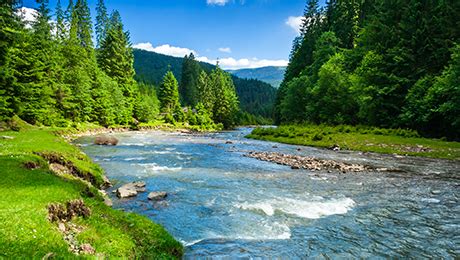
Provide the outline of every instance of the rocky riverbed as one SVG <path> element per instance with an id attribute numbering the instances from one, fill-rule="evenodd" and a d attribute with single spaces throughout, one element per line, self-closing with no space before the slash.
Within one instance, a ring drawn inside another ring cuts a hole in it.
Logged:
<path id="1" fill-rule="evenodd" d="M 335 171 L 343 173 L 354 172 L 360 172 L 376 170 L 374 168 L 366 165 L 346 163 L 337 161 L 319 159 L 312 157 L 303 156 L 299 155 L 285 154 L 273 152 L 250 152 L 244 155 L 247 157 L 254 158 L 259 160 L 271 162 L 283 165 L 289 166 L 293 169 L 306 169 L 316 171 L 320 171 L 324 170 L 329 171 Z"/>

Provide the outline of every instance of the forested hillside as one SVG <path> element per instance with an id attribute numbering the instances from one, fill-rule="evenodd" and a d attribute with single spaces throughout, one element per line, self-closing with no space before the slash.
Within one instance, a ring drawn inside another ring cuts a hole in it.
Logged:
<path id="1" fill-rule="evenodd" d="M 64 9 L 58 0 L 55 12 L 48 9 L 48 1 L 37 0 L 39 7 L 32 22 L 25 21 L 18 10 L 18 2 L 13 0 L 1 3 L 0 54 L 0 122 L 8 122 L 14 115 L 34 125 L 61 126 L 71 126 L 77 123 L 91 122 L 106 126 L 115 126 L 119 125 L 136 127 L 140 123 L 154 123 L 159 120 L 174 124 L 178 123 L 203 129 L 230 128 L 237 124 L 254 123 L 260 120 L 247 112 L 261 116 L 270 117 L 275 93 L 261 81 L 250 84 L 240 80 L 236 89 L 231 76 L 218 67 L 196 62 L 192 56 L 187 57 L 185 64 L 183 60 L 153 53 L 133 52 L 129 38 L 129 32 L 125 31 L 119 12 L 115 10 L 109 14 L 103 0 L 98 1 L 96 10 L 95 43 L 93 43 L 93 27 L 91 13 L 86 0 L 70 1 L 68 7 Z M 236 91 L 241 88 L 242 101 L 241 112 Z M 136 56 L 138 74 L 136 82 L 134 64 Z M 254 98 L 245 95 L 263 94 Z M 179 75 L 179 82 L 174 76 Z"/>
<path id="2" fill-rule="evenodd" d="M 427 136 L 444 137 L 460 140 L 460 33 L 460 1 L 346 1 L 330 0 L 324 8 L 320 7 L 317 0 L 308 0 L 306 7 L 300 36 L 294 40 L 289 63 L 282 83 L 277 95 L 276 112 L 276 123 L 305 122 L 335 124 L 360 124 L 391 128 L 409 128 L 414 129 Z"/>
<path id="3" fill-rule="evenodd" d="M 1 68 L 0 79 L 1 83 L 0 96 L 0 121 L 5 121 L 15 115 L 32 124 L 47 125 L 68 126 L 75 122 L 95 122 L 104 126 L 115 125 L 130 125 L 134 120 L 145 121 L 155 116 L 155 108 L 150 106 L 152 98 L 151 92 L 141 92 L 134 79 L 133 58 L 128 33 L 124 30 L 120 14 L 115 10 L 109 15 L 102 0 L 98 2 L 96 25 L 96 44 L 93 43 L 93 30 L 90 11 L 86 0 L 77 0 L 76 2 L 70 1 L 65 11 L 58 0 L 55 12 L 48 9 L 48 1 L 37 1 L 39 6 L 33 22 L 26 24 L 16 12 L 17 1 L 3 1 L 0 7 L 1 13 L 1 26 L 0 31 L 1 39 L 0 64 Z M 52 18 L 57 23 L 50 23 Z M 50 13 L 56 13 L 53 18 Z"/>
<path id="4" fill-rule="evenodd" d="M 286 67 L 280 67 L 271 66 L 267 67 L 249 69 L 227 70 L 232 74 L 240 78 L 247 79 L 257 79 L 261 81 L 265 82 L 271 85 L 276 88 L 278 88 L 283 80 Z"/>
<path id="5" fill-rule="evenodd" d="M 152 85 L 158 85 L 161 81 L 164 74 L 170 69 L 179 81 L 179 91 L 185 104 L 190 104 L 190 100 L 194 98 L 189 96 L 197 95 L 192 93 L 194 88 L 192 85 L 190 93 L 186 90 L 191 88 L 184 87 L 189 81 L 193 81 L 193 78 L 197 78 L 201 69 L 208 73 L 217 67 L 205 62 L 192 61 L 191 68 L 197 63 L 201 67 L 194 71 L 192 69 L 191 73 L 196 75 L 191 75 L 186 80 L 182 80 L 183 63 L 190 59 L 179 58 L 138 49 L 134 49 L 134 67 L 136 71 L 136 77 L 137 81 Z M 240 106 L 242 110 L 253 115 L 268 118 L 272 118 L 273 112 L 273 106 L 276 95 L 276 90 L 268 84 L 259 80 L 243 79 L 232 75 L 232 79 L 240 102 Z"/>

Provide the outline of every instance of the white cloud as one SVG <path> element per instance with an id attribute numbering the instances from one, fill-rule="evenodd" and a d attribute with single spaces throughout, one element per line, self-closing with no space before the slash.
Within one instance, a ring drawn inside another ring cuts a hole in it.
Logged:
<path id="1" fill-rule="evenodd" d="M 133 45 L 133 48 L 141 49 L 144 50 L 158 53 L 172 56 L 177 57 L 183 57 L 192 53 L 196 56 L 196 52 L 192 50 L 187 48 L 177 47 L 172 46 L 168 44 L 166 44 L 155 47 L 149 42 L 145 42 L 147 43 L 140 43 Z"/>
<path id="2" fill-rule="evenodd" d="M 30 8 L 25 7 L 21 7 L 16 10 L 16 15 L 20 17 L 21 19 L 25 24 L 26 28 L 28 28 L 30 29 L 33 22 L 35 22 L 38 15 L 39 14 L 37 10 Z"/>
<path id="3" fill-rule="evenodd" d="M 231 48 L 227 47 L 222 47 L 218 49 L 220 52 L 227 53 L 231 53 L 231 51 L 232 53 Z"/>
<path id="4" fill-rule="evenodd" d="M 300 16 L 297 17 L 293 16 L 289 16 L 285 23 L 287 25 L 293 29 L 298 33 L 300 33 L 300 28 L 303 22 L 304 17 Z"/>
<path id="5" fill-rule="evenodd" d="M 274 60 L 251 58 L 236 59 L 231 57 L 224 58 L 218 59 L 211 59 L 205 56 L 201 56 L 195 51 L 187 48 L 171 46 L 167 44 L 155 47 L 149 42 L 144 43 L 140 43 L 133 45 L 133 48 L 141 49 L 154 52 L 177 57 L 183 57 L 188 54 L 193 53 L 198 61 L 207 62 L 205 63 L 215 64 L 219 61 L 220 66 L 224 69 L 256 68 L 270 66 L 287 66 L 288 62 L 287 60 Z"/>
<path id="6" fill-rule="evenodd" d="M 226 5 L 229 1 L 230 0 L 207 0 L 207 4 L 210 5 L 217 5 L 222 6 Z"/>
<path id="7" fill-rule="evenodd" d="M 232 69 L 253 68 L 257 68 L 269 66 L 287 66 L 288 62 L 287 60 L 274 60 L 262 59 L 260 60 L 256 58 L 246 59 L 248 58 L 237 59 L 230 57 L 227 58 L 223 58 L 218 60 L 220 66 L 224 69 Z M 197 60 L 213 64 L 217 64 L 217 60 L 206 58 L 208 57 L 197 57 Z"/>

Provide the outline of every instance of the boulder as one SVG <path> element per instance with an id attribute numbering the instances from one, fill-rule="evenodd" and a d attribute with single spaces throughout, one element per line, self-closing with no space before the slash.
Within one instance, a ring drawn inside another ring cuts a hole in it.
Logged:
<path id="1" fill-rule="evenodd" d="M 167 197 L 167 193 L 165 192 L 150 192 L 148 195 L 148 199 L 151 200 L 159 200 L 163 199 Z"/>
<path id="2" fill-rule="evenodd" d="M 97 145 L 114 145 L 114 146 L 118 144 L 118 139 L 112 136 L 108 136 L 104 135 L 102 136 L 97 136 L 95 139 L 94 143 Z"/>
<path id="3" fill-rule="evenodd" d="M 116 193 L 119 198 L 125 198 L 137 196 L 137 193 L 141 192 L 145 192 L 145 182 L 141 181 L 137 182 L 134 182 L 126 184 L 122 186 L 116 190 Z"/>
<path id="4" fill-rule="evenodd" d="M 119 198 L 125 198 L 137 196 L 137 191 L 135 189 L 131 189 L 126 187 L 122 187 L 118 188 L 116 193 Z"/>

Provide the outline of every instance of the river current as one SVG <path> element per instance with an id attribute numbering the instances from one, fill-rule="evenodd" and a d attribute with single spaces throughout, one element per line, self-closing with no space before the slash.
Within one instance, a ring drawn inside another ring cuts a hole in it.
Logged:
<path id="1" fill-rule="evenodd" d="M 439 258 L 454 259 L 460 257 L 460 162 L 343 151 L 338 152 L 315 148 L 271 143 L 243 138 L 252 130 L 246 127 L 233 131 L 196 135 L 160 132 L 131 132 L 114 134 L 121 141 L 114 147 L 92 145 L 93 137 L 83 137 L 77 141 L 88 155 L 105 170 L 114 187 L 109 192 L 116 208 L 141 214 L 164 226 L 174 237 L 186 246 L 185 258 L 278 258 L 287 259 L 312 258 Z M 260 151 L 288 153 L 396 169 L 401 171 L 389 173 L 366 172 L 345 174 L 299 170 L 242 156 L 249 151 Z M 147 192 L 130 199 L 118 199 L 111 191 L 131 181 L 146 181 Z M 151 191 L 165 191 L 169 195 L 164 201 L 154 202 L 147 200 L 147 194 Z"/>

